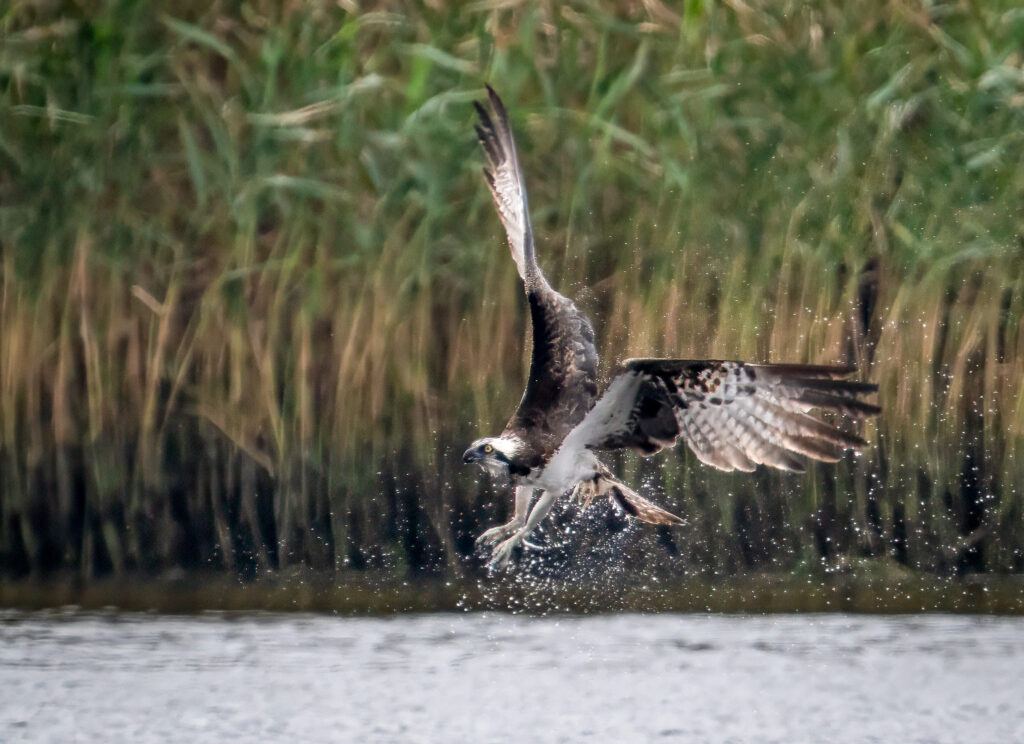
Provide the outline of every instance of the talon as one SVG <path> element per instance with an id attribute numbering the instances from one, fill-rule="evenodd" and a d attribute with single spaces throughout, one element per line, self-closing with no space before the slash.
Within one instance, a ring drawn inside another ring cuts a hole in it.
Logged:
<path id="1" fill-rule="evenodd" d="M 571 498 L 584 509 L 588 508 L 597 496 L 601 494 L 600 481 L 595 478 L 588 480 L 579 482 L 571 491 Z"/>
<path id="2" fill-rule="evenodd" d="M 509 563 L 513 551 L 517 544 L 521 541 L 522 538 L 517 532 L 497 545 L 492 554 L 488 567 L 492 572 L 503 569 Z"/>
<path id="3" fill-rule="evenodd" d="M 501 532 L 501 528 L 493 528 L 487 530 L 477 537 L 475 544 L 478 546 L 489 546 L 495 543 L 500 538 Z"/>
<path id="4" fill-rule="evenodd" d="M 483 547 L 489 547 L 506 538 L 512 532 L 518 528 L 519 524 L 514 520 L 510 522 L 484 531 L 476 540 L 475 545 Z"/>

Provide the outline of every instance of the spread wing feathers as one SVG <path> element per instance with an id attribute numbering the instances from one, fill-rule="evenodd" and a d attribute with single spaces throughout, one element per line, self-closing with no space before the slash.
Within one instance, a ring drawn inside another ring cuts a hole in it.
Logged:
<path id="1" fill-rule="evenodd" d="M 858 450 L 866 444 L 862 439 L 808 415 L 813 407 L 841 412 L 858 419 L 877 414 L 881 409 L 860 399 L 878 390 L 876 385 L 841 379 L 855 371 L 851 368 L 804 365 L 754 365 L 741 362 L 639 359 L 628 361 L 589 414 L 566 438 L 570 446 L 598 449 L 633 448 L 649 456 L 684 439 L 701 461 L 721 470 L 753 471 L 759 463 L 794 472 L 803 472 L 804 462 L 798 455 L 821 461 L 838 462 L 844 450 Z"/>
<path id="2" fill-rule="evenodd" d="M 487 86 L 490 111 L 479 103 L 475 104 L 479 119 L 476 131 L 486 156 L 485 176 L 507 235 L 512 255 L 525 285 L 531 317 L 533 347 L 529 381 L 520 406 L 505 430 L 528 441 L 533 451 L 521 455 L 533 466 L 550 454 L 570 430 L 580 422 L 597 397 L 597 358 L 593 329 L 572 302 L 551 288 L 537 265 L 524 180 L 518 163 L 514 139 L 506 110 L 500 98 L 491 87 Z"/>
<path id="3" fill-rule="evenodd" d="M 597 376 L 598 358 L 592 326 L 571 301 L 551 289 L 528 291 L 532 330 L 532 354 L 528 384 L 518 408 L 506 428 L 506 433 L 511 433 L 528 442 L 537 450 L 530 455 L 545 459 L 554 451 L 569 432 L 580 423 L 591 408 L 598 395 Z"/>
<path id="4" fill-rule="evenodd" d="M 518 162 L 514 139 L 506 110 L 500 98 L 488 84 L 487 89 L 493 116 L 478 102 L 473 102 L 480 120 L 475 129 L 487 159 L 487 165 L 483 171 L 501 220 L 506 231 L 511 252 L 519 273 L 528 289 L 543 279 L 536 261 L 532 229 L 530 222 L 525 184 Z"/>

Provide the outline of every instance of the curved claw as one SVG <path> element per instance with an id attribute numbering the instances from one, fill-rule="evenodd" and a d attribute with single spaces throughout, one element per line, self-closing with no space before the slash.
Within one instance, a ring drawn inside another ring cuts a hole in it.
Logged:
<path id="1" fill-rule="evenodd" d="M 489 547 L 508 537 L 513 532 L 521 526 L 515 519 L 505 524 L 489 529 L 484 532 L 476 539 L 475 544 L 479 546 Z"/>
<path id="2" fill-rule="evenodd" d="M 494 550 L 490 561 L 487 567 L 492 571 L 497 571 L 506 567 L 510 560 L 513 550 L 522 540 L 522 535 L 518 531 L 497 545 Z"/>

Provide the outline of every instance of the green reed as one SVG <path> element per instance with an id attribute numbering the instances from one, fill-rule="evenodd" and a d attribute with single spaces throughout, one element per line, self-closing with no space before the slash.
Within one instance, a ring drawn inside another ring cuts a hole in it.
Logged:
<path id="1" fill-rule="evenodd" d="M 1006 4 L 687 3 L 683 15 L 658 2 L 632 6 L 477 3 L 436 8 L 243 2 L 231 7 L 92 2 L 87 10 L 16 2 L 0 16 L 0 464 L 0 551 L 5 574 L 70 570 L 82 574 L 206 566 L 247 573 L 303 563 L 313 567 L 466 570 L 473 533 L 506 513 L 508 497 L 459 467 L 458 452 L 480 432 L 497 432 L 519 398 L 526 370 L 522 295 L 480 172 L 471 104 L 490 80 L 512 109 L 544 271 L 595 319 L 605 374 L 630 355 L 658 355 L 855 364 L 879 386 L 884 415 L 863 428 L 872 446 L 864 456 L 799 477 L 712 474 L 681 451 L 652 464 L 625 457 L 619 465 L 690 521 L 673 536 L 643 534 L 620 549 L 626 558 L 715 573 L 853 566 L 865 555 L 932 571 L 1024 568 L 1024 232 L 1023 13 Z"/>

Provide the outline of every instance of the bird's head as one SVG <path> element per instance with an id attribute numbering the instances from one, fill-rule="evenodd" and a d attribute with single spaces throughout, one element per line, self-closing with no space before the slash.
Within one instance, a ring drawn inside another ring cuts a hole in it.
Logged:
<path id="1" fill-rule="evenodd" d="M 518 445 L 517 440 L 498 437 L 490 437 L 476 440 L 463 455 L 463 462 L 467 464 L 477 464 L 494 475 L 501 476 L 508 476 L 512 470 Z"/>

